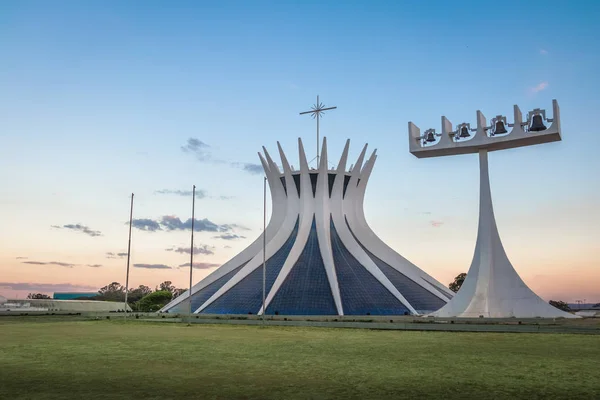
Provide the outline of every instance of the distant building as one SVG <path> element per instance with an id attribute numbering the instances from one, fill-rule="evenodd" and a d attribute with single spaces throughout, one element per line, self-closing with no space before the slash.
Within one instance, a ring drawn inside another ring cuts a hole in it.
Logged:
<path id="1" fill-rule="evenodd" d="M 12 300 L 8 300 L 4 302 L 0 302 L 0 312 L 9 312 L 14 311 L 21 312 L 28 311 L 26 312 L 33 311 L 48 311 L 48 308 L 32 306 L 30 302 L 26 301 Z"/>
<path id="2" fill-rule="evenodd" d="M 571 309 L 573 311 L 587 310 L 600 311 L 600 303 L 568 303 L 568 305 Z"/>
<path id="3" fill-rule="evenodd" d="M 90 300 L 67 300 L 45 299 L 20 299 L 10 300 L 10 299 L 0 307 L 0 311 L 16 311 L 20 312 L 29 311 L 48 311 L 71 312 L 123 312 L 125 309 L 125 302 L 98 301 Z M 127 311 L 131 311 L 131 307 L 127 306 Z"/>
<path id="4" fill-rule="evenodd" d="M 53 299 L 56 300 L 71 300 L 81 298 L 91 298 L 98 295 L 98 292 L 55 292 L 53 295 Z"/>

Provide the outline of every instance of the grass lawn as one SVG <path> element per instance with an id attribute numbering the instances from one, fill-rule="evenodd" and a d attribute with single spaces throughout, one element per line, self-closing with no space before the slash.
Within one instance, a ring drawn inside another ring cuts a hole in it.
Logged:
<path id="1" fill-rule="evenodd" d="M 419 398 L 444 399 L 600 399 L 600 336 L 544 334 L 460 333 L 276 327 L 217 325 L 196 325 L 188 328 L 182 324 L 109 321 L 70 321 L 40 322 L 28 317 L 18 320 L 1 318 L 0 323 L 0 399 L 325 399 L 406 399 Z"/>

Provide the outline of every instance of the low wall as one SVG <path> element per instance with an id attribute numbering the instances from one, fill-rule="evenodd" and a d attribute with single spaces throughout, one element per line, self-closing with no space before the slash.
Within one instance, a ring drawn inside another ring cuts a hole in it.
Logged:
<path id="1" fill-rule="evenodd" d="M 27 304 L 33 308 L 43 308 L 49 311 L 87 312 L 117 312 L 125 310 L 125 304 L 121 302 L 95 301 L 93 300 L 65 300 L 43 299 L 23 299 L 19 300 L 9 300 L 8 303 Z M 11 311 L 22 312 L 27 312 L 27 308 L 18 307 L 11 310 Z M 131 311 L 131 309 L 128 305 L 126 310 Z"/>

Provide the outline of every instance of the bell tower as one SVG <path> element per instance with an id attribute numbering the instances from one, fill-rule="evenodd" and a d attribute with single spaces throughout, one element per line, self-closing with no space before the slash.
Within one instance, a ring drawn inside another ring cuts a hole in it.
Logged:
<path id="1" fill-rule="evenodd" d="M 497 228 L 493 210 L 488 169 L 488 152 L 550 142 L 561 141 L 560 111 L 557 101 L 553 99 L 553 119 L 547 118 L 545 110 L 535 109 L 528 113 L 525 122 L 518 106 L 514 105 L 514 122 L 509 125 L 505 116 L 499 115 L 492 119 L 489 126 L 482 112 L 477 110 L 477 128 L 471 129 L 469 123 L 460 123 L 454 131 L 449 120 L 442 115 L 442 134 L 436 134 L 434 129 L 428 129 L 423 136 L 417 126 L 409 121 L 409 150 L 415 157 L 422 158 L 477 153 L 479 158 L 480 180 L 479 218 L 477 238 L 472 262 L 463 285 L 456 295 L 445 306 L 429 315 L 441 317 L 531 318 L 536 317 L 554 318 L 558 317 L 575 318 L 576 316 L 553 307 L 534 293 L 521 278 L 510 262 L 502 244 Z M 506 127 L 513 128 L 509 133 Z"/>

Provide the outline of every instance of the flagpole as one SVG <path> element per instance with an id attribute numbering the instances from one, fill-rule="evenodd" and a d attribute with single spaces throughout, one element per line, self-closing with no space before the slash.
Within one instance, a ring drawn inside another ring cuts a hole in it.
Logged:
<path id="1" fill-rule="evenodd" d="M 192 298 L 191 300 L 192 292 L 193 265 L 194 245 L 194 232 L 195 210 L 195 192 L 196 186 L 193 184 L 192 214 L 191 231 L 191 241 L 190 262 L 190 266 L 189 289 L 188 293 L 189 311 L 189 318 L 188 325 L 191 325 L 192 313 Z"/>
<path id="2" fill-rule="evenodd" d="M 268 178 L 264 177 L 263 204 L 263 266 L 262 289 L 262 323 L 264 327 L 265 322 L 265 318 L 266 310 L 265 303 L 266 281 L 266 191 L 267 179 Z"/>
<path id="3" fill-rule="evenodd" d="M 131 195 L 130 217 L 129 226 L 129 236 L 128 243 L 127 262 L 126 274 L 125 297 L 125 319 L 127 318 L 128 296 L 129 279 L 130 261 L 131 246 L 132 224 L 133 205 L 134 197 L 134 192 Z"/>

